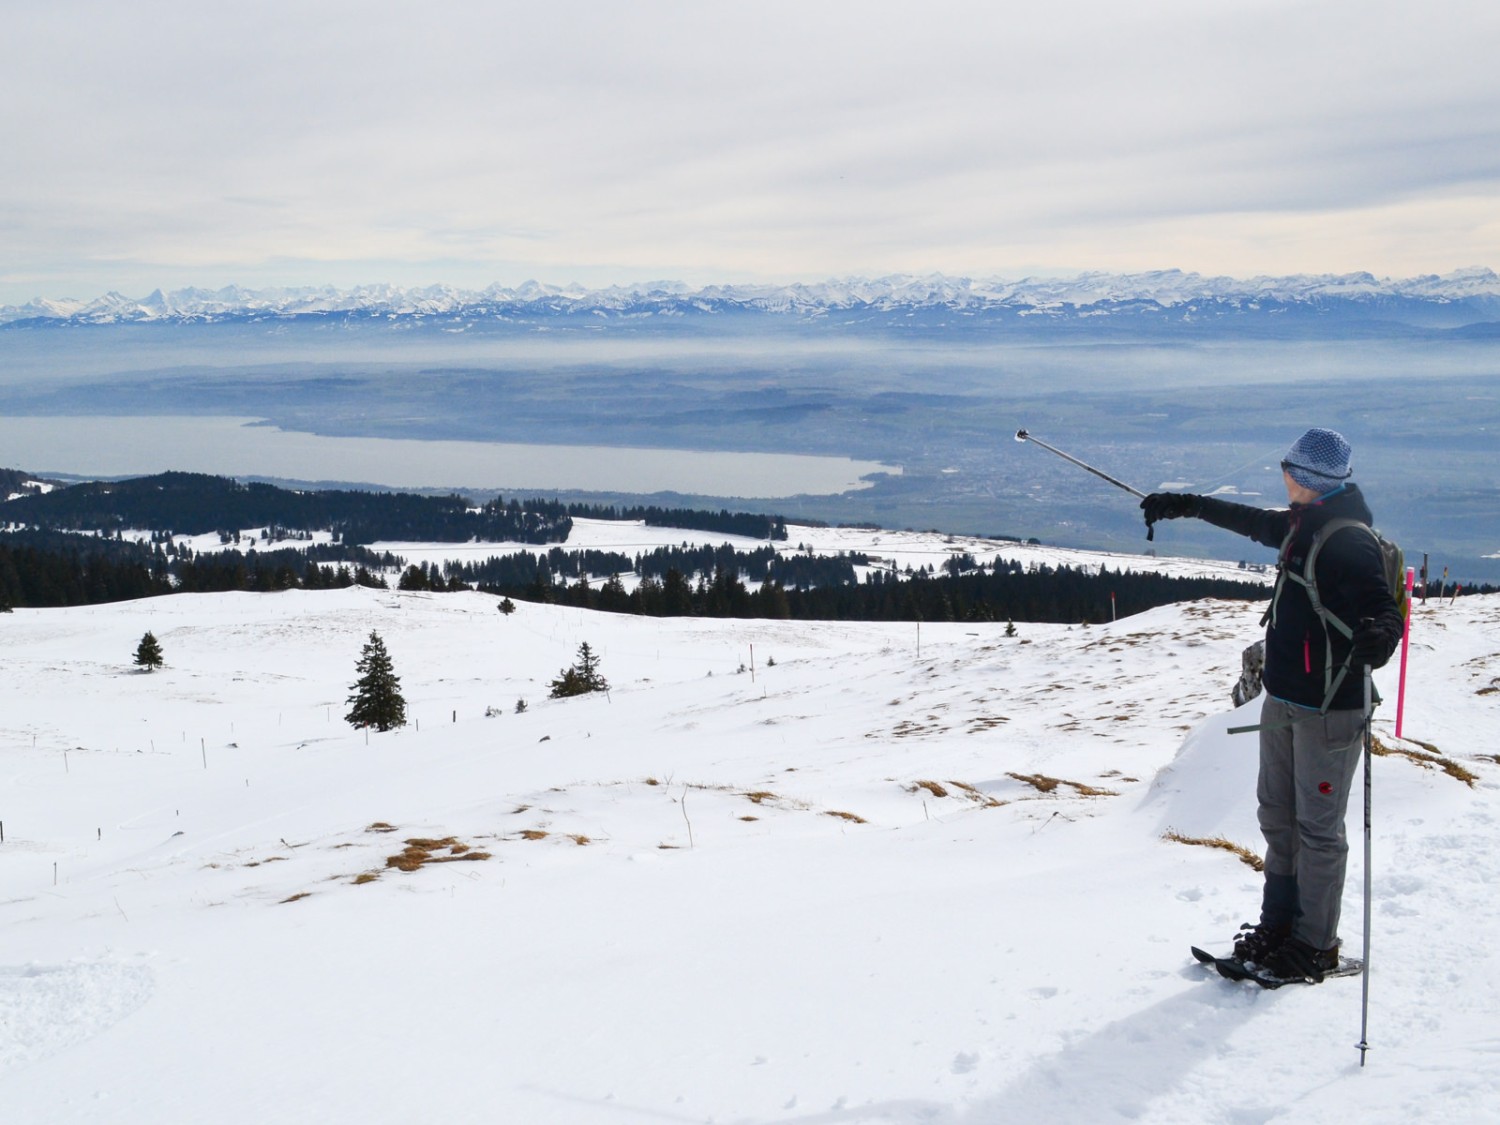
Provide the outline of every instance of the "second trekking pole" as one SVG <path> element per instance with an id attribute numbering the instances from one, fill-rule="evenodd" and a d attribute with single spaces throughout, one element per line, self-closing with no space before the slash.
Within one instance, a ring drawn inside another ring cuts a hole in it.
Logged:
<path id="1" fill-rule="evenodd" d="M 1364 665 L 1364 704 L 1365 710 L 1364 741 L 1364 853 L 1363 954 L 1361 1020 L 1361 1035 L 1357 1047 L 1360 1053 L 1360 1066 L 1364 1067 L 1368 1045 L 1368 1015 L 1371 931 L 1371 866 L 1372 842 L 1371 795 L 1372 791 L 1371 768 L 1373 753 L 1373 734 L 1372 729 L 1373 707 L 1372 670 L 1369 665 Z"/>

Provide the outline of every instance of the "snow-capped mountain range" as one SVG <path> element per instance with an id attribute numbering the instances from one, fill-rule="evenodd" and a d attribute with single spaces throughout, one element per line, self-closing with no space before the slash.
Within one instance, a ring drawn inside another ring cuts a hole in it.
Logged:
<path id="1" fill-rule="evenodd" d="M 1179 316 L 1291 311 L 1426 312 L 1460 324 L 1500 319 L 1500 275 L 1483 266 L 1404 279 L 1379 278 L 1369 273 L 1236 278 L 1170 270 L 1131 274 L 1090 272 L 1062 278 L 984 279 L 899 275 L 783 285 L 729 284 L 694 288 L 678 282 L 660 281 L 593 289 L 577 285 L 557 286 L 530 281 L 513 288 L 496 284 L 479 291 L 444 285 L 413 287 L 370 285 L 344 290 L 331 287 L 184 289 L 135 299 L 113 292 L 90 300 L 37 298 L 23 305 L 0 307 L 0 325 L 195 322 L 323 317 L 511 319 L 578 314 L 607 317 L 747 312 L 812 317 L 836 313 L 929 310 L 1059 317 L 1168 312 Z"/>

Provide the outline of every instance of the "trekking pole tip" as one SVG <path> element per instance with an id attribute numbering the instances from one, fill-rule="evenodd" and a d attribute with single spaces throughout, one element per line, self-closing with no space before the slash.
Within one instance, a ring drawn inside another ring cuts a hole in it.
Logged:
<path id="1" fill-rule="evenodd" d="M 1029 434 L 1027 430 L 1023 428 L 1017 430 L 1015 437 L 1015 440 L 1019 442 L 1026 442 L 1029 438 Z"/>

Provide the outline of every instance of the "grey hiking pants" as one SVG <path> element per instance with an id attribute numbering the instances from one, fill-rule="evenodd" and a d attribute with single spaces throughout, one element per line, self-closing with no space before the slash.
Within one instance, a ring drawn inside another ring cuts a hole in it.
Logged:
<path id="1" fill-rule="evenodd" d="M 1277 923 L 1291 922 L 1293 936 L 1320 950 L 1333 946 L 1337 940 L 1348 849 L 1345 817 L 1352 781 L 1361 759 L 1364 710 L 1331 710 L 1322 717 L 1267 695 L 1260 720 L 1275 729 L 1261 729 L 1258 787 L 1259 823 L 1266 842 L 1265 869 L 1266 883 L 1262 920 Z M 1277 727 L 1297 718 L 1303 721 Z"/>

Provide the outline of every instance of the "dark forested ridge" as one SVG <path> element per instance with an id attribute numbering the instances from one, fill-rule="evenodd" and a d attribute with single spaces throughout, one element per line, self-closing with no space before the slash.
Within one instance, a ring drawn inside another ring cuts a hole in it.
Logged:
<path id="1" fill-rule="evenodd" d="M 473 588 L 504 596 L 611 611 L 665 616 L 756 617 L 846 620 L 1101 621 L 1173 602 L 1202 598 L 1265 599 L 1269 589 L 1259 582 L 1034 564 L 1000 560 L 986 568 L 967 554 L 949 559 L 941 571 L 871 571 L 867 555 L 777 551 L 768 541 L 787 537 L 781 518 L 677 509 L 592 507 L 545 501 L 494 500 L 476 508 L 464 497 L 333 491 L 302 492 L 207 475 L 178 473 L 31 492 L 26 475 L 9 471 L 0 484 L 12 498 L 0 503 L 0 609 L 91 604 L 172 593 L 384 585 L 398 573 L 402 589 L 446 591 Z M 375 540 L 427 542 L 518 541 L 545 544 L 567 539 L 574 516 L 645 521 L 765 539 L 767 544 L 745 552 L 730 545 L 658 547 L 632 556 L 599 549 L 522 551 L 471 561 L 405 567 L 404 559 L 360 546 Z M 271 550 L 239 549 L 240 530 L 265 527 L 273 538 L 308 538 L 311 531 L 331 531 L 342 541 Z M 173 536 L 221 532 L 226 550 L 196 553 Z M 123 530 L 152 531 L 149 543 L 124 541 L 117 536 Z M 1487 585 L 1464 592 L 1492 592 Z"/>
<path id="2" fill-rule="evenodd" d="M 785 541 L 788 528 L 781 517 L 734 512 L 639 506 L 624 507 L 497 498 L 479 506 L 459 494 L 437 497 L 395 492 L 348 490 L 296 490 L 205 474 L 172 472 L 119 481 L 82 483 L 41 493 L 28 486 L 31 478 L 18 470 L 0 470 L 0 496 L 16 496 L 0 509 L 0 522 L 69 530 L 109 531 L 136 529 L 190 535 L 265 527 L 293 531 L 328 531 L 352 546 L 380 540 L 437 542 L 508 541 L 542 544 L 567 541 L 573 517 L 641 521 L 648 525 L 710 531 L 769 541 Z"/>
<path id="3" fill-rule="evenodd" d="M 345 544 L 360 545 L 379 540 L 436 542 L 497 541 L 545 543 L 566 541 L 572 521 L 561 503 L 545 500 L 509 501 L 499 498 L 477 507 L 460 495 L 433 497 L 405 493 L 346 490 L 301 491 L 204 474 L 171 472 L 127 480 L 84 483 L 9 500 L 0 506 L 0 522 L 46 528 L 111 532 L 130 528 L 188 535 L 221 532 L 233 534 L 250 527 L 271 527 L 292 531 L 330 531 Z"/>
<path id="4" fill-rule="evenodd" d="M 170 541 L 143 543 L 59 531 L 26 530 L 0 532 L 0 610 L 18 607 L 42 608 L 105 603 L 182 592 L 212 592 L 234 590 L 270 591 L 294 588 L 326 588 L 353 585 L 386 586 L 380 572 L 401 565 L 398 557 L 357 547 L 322 545 L 265 551 L 229 549 L 200 555 Z"/>
<path id="5" fill-rule="evenodd" d="M 25 495 L 42 491 L 41 487 L 31 475 L 18 470 L 0 468 L 0 502 L 14 495 Z"/>

